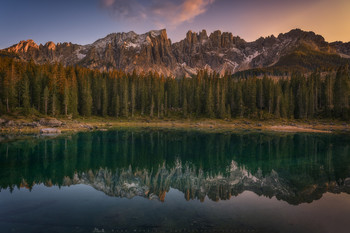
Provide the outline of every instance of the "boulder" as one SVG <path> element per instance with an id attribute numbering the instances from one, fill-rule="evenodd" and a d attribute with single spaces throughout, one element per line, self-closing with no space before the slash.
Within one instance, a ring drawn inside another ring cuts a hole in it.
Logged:
<path id="1" fill-rule="evenodd" d="M 22 126 L 32 127 L 33 128 L 40 127 L 41 126 L 39 122 L 32 122 L 28 123 L 22 123 Z"/>
<path id="2" fill-rule="evenodd" d="M 10 120 L 11 121 L 8 121 L 4 124 L 8 127 L 16 126 L 16 123 L 14 121 Z"/>
<path id="3" fill-rule="evenodd" d="M 58 129 L 54 128 L 44 128 L 40 130 L 40 134 L 59 134 L 62 132 Z"/>
<path id="4" fill-rule="evenodd" d="M 85 125 L 79 125 L 83 128 L 87 128 L 86 129 L 92 130 L 95 128 L 92 126 L 87 124 Z"/>
<path id="5" fill-rule="evenodd" d="M 54 118 L 42 118 L 42 120 L 41 118 L 39 122 L 40 124 L 40 125 L 53 127 L 57 127 L 62 126 L 63 123 L 60 121 Z"/>

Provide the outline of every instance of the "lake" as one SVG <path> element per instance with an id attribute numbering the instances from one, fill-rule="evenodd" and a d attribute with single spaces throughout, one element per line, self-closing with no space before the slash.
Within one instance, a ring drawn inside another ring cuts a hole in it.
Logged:
<path id="1" fill-rule="evenodd" d="M 333 232 L 344 233 L 350 232 L 350 135 L 269 133 L 259 132 L 237 132 L 223 133 L 192 131 L 168 130 L 137 129 L 132 130 L 113 130 L 105 132 L 91 132 L 53 137 L 29 137 L 25 139 L 0 142 L 0 232 L 268 232 Z"/>

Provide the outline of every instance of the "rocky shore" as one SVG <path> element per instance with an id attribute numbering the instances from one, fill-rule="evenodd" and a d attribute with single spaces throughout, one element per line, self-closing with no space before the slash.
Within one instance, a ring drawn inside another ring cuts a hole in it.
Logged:
<path id="1" fill-rule="evenodd" d="M 115 128 L 160 128 L 183 129 L 193 129 L 213 131 L 251 130 L 266 131 L 285 132 L 330 133 L 350 133 L 350 126 L 345 122 L 317 121 L 278 120 L 270 120 L 262 121 L 242 119 L 223 120 L 203 119 L 144 119 L 140 118 L 134 119 L 97 118 L 81 118 L 77 119 L 65 118 L 18 118 L 0 117 L 0 134 L 6 135 L 9 134 L 56 134 L 68 132 L 73 132 L 97 130 L 104 131 Z"/>

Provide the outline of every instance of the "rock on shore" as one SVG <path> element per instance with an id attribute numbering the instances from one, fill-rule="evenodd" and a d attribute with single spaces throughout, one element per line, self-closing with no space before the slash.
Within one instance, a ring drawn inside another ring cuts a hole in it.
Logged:
<path id="1" fill-rule="evenodd" d="M 54 118 L 42 118 L 42 120 L 41 118 L 39 122 L 40 124 L 40 125 L 53 127 L 57 127 L 62 126 L 63 123 L 60 121 Z"/>
<path id="2" fill-rule="evenodd" d="M 54 128 L 44 128 L 40 130 L 40 134 L 59 134 L 62 132 L 58 129 Z"/>

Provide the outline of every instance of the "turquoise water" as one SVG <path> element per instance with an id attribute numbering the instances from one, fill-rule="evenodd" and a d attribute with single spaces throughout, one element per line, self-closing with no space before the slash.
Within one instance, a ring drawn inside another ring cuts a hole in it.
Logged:
<path id="1" fill-rule="evenodd" d="M 32 138 L 0 143 L 0 232 L 225 232 L 349 232 L 350 200 L 350 137 L 345 135 L 244 133 L 204 133 L 195 131 L 143 130 L 116 130 L 116 131 L 82 133 L 68 136 Z"/>

